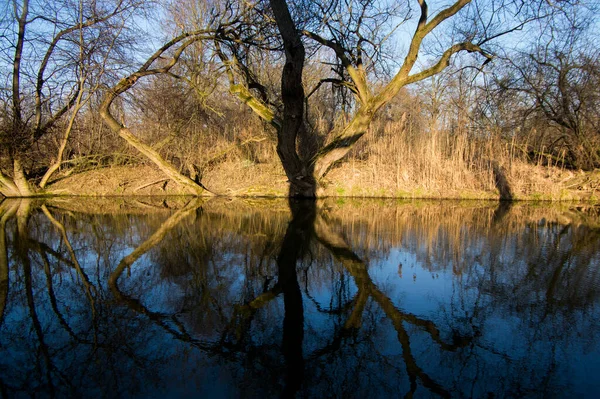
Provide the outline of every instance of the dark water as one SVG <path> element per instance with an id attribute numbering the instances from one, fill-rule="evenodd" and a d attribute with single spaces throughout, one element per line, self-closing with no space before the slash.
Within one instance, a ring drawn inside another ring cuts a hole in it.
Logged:
<path id="1" fill-rule="evenodd" d="M 595 207 L 506 205 L 492 203 L 347 201 L 290 204 L 286 200 L 252 201 L 215 199 L 210 201 L 113 199 L 101 201 L 3 202 L 0 207 L 0 391 L 4 397 L 352 397 L 600 397 L 600 210 Z"/>

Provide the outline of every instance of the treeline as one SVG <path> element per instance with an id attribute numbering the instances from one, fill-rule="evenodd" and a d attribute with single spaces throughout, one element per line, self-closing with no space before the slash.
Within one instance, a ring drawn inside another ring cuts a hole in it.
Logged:
<path id="1" fill-rule="evenodd" d="M 280 163 L 290 183 L 290 196 L 314 197 L 332 169 L 349 161 L 371 167 L 374 180 L 388 179 L 393 187 L 412 180 L 434 185 L 436 181 L 467 181 L 475 174 L 485 176 L 470 185 L 475 189 L 489 189 L 499 185 L 499 174 L 515 162 L 579 170 L 600 168 L 600 52 L 594 36 L 596 10 L 593 3 L 493 2 L 460 0 L 450 4 L 428 4 L 424 2 L 333 1 L 327 8 L 311 1 L 288 3 L 278 0 L 249 3 L 235 1 L 154 3 L 132 0 L 56 1 L 49 5 L 23 0 L 3 5 L 1 65 L 3 72 L 0 117 L 0 192 L 5 196 L 27 196 L 52 192 L 46 186 L 59 176 L 102 166 L 152 163 L 189 193 L 201 194 L 203 175 L 225 162 L 253 164 Z"/>

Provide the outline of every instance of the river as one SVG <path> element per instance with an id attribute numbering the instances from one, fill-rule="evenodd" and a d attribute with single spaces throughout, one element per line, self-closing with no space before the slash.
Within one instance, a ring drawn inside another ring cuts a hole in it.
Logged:
<path id="1" fill-rule="evenodd" d="M 307 202 L 282 199 L 173 198 L 138 198 L 6 200 L 0 204 L 0 391 L 3 397 L 311 397 L 600 397 L 600 207 L 563 204 L 335 199 Z"/>

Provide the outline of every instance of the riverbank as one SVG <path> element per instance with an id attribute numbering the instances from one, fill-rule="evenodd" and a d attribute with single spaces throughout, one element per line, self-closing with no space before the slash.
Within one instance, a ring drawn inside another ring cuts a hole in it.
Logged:
<path id="1" fill-rule="evenodd" d="M 426 171 L 410 174 L 405 170 L 384 165 L 376 165 L 352 160 L 335 168 L 327 175 L 321 196 L 336 197 L 378 197 L 399 198 L 498 199 L 500 195 L 491 168 L 477 170 L 453 169 L 451 164 L 437 170 L 438 177 Z M 49 186 L 49 191 L 59 195 L 90 196 L 114 196 L 181 195 L 186 193 L 153 166 L 139 165 L 135 166 L 117 166 L 95 169 L 71 175 L 59 175 Z M 514 199 L 541 201 L 575 201 L 597 203 L 600 197 L 600 169 L 593 172 L 572 171 L 554 167 L 534 166 L 518 162 L 502 167 Z M 203 175 L 202 183 L 214 194 L 226 196 L 250 196 L 285 197 L 287 193 L 287 178 L 278 163 L 253 163 L 245 161 L 223 162 Z"/>

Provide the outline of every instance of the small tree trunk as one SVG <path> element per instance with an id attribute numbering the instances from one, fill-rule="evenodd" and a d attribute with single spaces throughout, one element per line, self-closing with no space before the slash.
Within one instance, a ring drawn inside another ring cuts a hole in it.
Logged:
<path id="1" fill-rule="evenodd" d="M 499 190 L 500 200 L 505 200 L 510 201 L 514 199 L 511 187 L 507 177 L 506 171 L 497 161 L 491 160 L 490 164 L 494 177 L 496 188 Z"/>
<path id="2" fill-rule="evenodd" d="M 60 146 L 57 154 L 57 158 L 55 162 L 51 165 L 42 178 L 41 182 L 39 183 L 39 187 L 44 189 L 49 179 L 60 167 L 62 163 L 63 155 L 66 147 L 77 115 L 83 104 L 82 103 L 83 91 L 81 88 L 78 94 L 75 106 L 73 111 L 70 117 Z"/>

